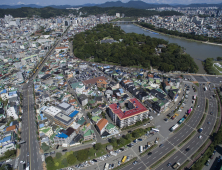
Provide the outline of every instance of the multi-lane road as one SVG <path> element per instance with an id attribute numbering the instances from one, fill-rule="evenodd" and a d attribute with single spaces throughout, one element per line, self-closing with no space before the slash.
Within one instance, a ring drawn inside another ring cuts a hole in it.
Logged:
<path id="1" fill-rule="evenodd" d="M 27 166 L 29 162 L 30 166 L 30 170 L 41 170 L 42 168 L 42 162 L 40 153 L 39 144 L 37 140 L 37 130 L 36 121 L 35 123 L 36 117 L 34 107 L 35 105 L 33 93 L 33 84 L 34 83 L 30 82 L 29 83 L 24 85 L 23 88 L 23 109 L 22 122 L 21 139 L 25 141 L 25 143 L 21 145 L 21 149 L 19 159 L 18 168 L 19 170 L 23 170 L 24 165 L 19 162 L 21 161 L 25 161 L 25 166 Z"/>

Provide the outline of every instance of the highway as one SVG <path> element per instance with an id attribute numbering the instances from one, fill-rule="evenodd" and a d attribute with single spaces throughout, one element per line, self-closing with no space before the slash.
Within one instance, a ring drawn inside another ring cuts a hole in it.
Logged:
<path id="1" fill-rule="evenodd" d="M 200 134 L 197 131 L 197 134 L 188 142 L 178 151 L 167 160 L 160 166 L 156 169 L 159 170 L 171 169 L 171 167 L 167 167 L 166 165 L 170 162 L 172 164 L 176 163 L 174 162 L 180 162 L 178 163 L 182 164 L 187 160 L 198 150 L 200 146 L 204 144 L 204 143 L 209 137 L 214 127 L 215 122 L 217 118 L 217 103 L 216 98 L 214 98 L 210 99 L 210 96 L 211 96 L 215 93 L 211 91 L 208 91 L 204 92 L 207 99 L 208 97 L 209 101 L 209 107 L 207 115 L 204 122 L 201 127 L 203 128 L 203 132 Z M 199 90 L 204 89 L 202 88 L 204 87 L 200 86 Z M 204 138 L 200 139 L 199 138 L 200 135 Z M 190 149 L 187 153 L 186 149 L 188 148 Z M 210 112 L 213 112 L 213 115 L 210 115 Z M 195 127 L 199 124 L 197 123 Z M 198 112 L 199 114 L 201 113 L 199 112 Z M 208 123 L 209 121 L 210 123 L 210 124 Z"/>
<path id="2" fill-rule="evenodd" d="M 27 166 L 28 161 L 30 165 L 30 170 L 41 170 L 42 168 L 42 164 L 39 146 L 39 144 L 37 140 L 37 136 L 36 131 L 37 133 L 37 127 L 35 121 L 36 120 L 34 106 L 35 105 L 34 101 L 33 90 L 33 86 L 32 82 L 28 82 L 30 83 L 24 85 L 23 88 L 23 98 L 24 96 L 23 103 L 23 108 L 21 138 L 23 140 L 27 142 L 23 144 L 21 144 L 21 147 L 19 159 L 19 170 L 23 170 L 23 164 L 20 163 L 20 161 L 25 161 Z"/>

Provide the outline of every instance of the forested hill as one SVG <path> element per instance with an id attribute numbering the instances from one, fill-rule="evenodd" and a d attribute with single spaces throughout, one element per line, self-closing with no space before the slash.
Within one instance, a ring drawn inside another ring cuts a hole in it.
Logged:
<path id="1" fill-rule="evenodd" d="M 143 34 L 129 33 L 125 34 L 123 30 L 116 26 L 114 28 L 112 24 L 105 24 L 101 25 L 98 25 L 91 30 L 74 35 L 73 45 L 74 53 L 76 57 L 83 59 L 87 59 L 94 55 L 94 62 L 103 62 L 112 63 L 116 65 L 129 66 L 139 66 L 143 68 L 150 68 L 150 66 L 166 72 L 173 71 L 182 71 L 194 73 L 198 71 L 198 67 L 191 56 L 184 53 L 184 49 L 176 44 L 170 44 L 166 41 L 162 39 L 152 38 Z M 105 40 L 109 42 L 107 44 L 100 40 Z"/>
<path id="2" fill-rule="evenodd" d="M 59 16 L 69 15 L 71 13 L 75 15 L 77 14 L 77 12 L 76 10 L 66 9 L 58 9 L 50 7 L 40 8 L 35 8 L 25 7 L 21 7 L 23 8 L 11 9 L 0 9 L 0 18 L 2 18 L 6 15 L 12 15 L 14 17 L 32 17 L 34 15 L 40 16 L 42 18 L 47 18 Z"/>
<path id="3" fill-rule="evenodd" d="M 164 11 L 160 12 L 153 10 L 137 9 L 133 8 L 115 7 L 103 7 L 105 8 L 97 7 L 84 7 L 80 9 L 81 12 L 88 15 L 94 15 L 107 13 L 105 14 L 110 15 L 116 15 L 116 13 L 124 13 L 126 17 L 132 17 L 134 16 L 139 17 L 143 17 L 155 15 L 166 16 L 179 15 L 183 15 L 183 14 L 176 11 Z"/>
<path id="4" fill-rule="evenodd" d="M 23 8 L 11 9 L 0 9 L 0 18 L 4 18 L 4 15 L 8 15 L 10 14 L 14 17 L 32 17 L 33 15 L 37 15 L 43 18 L 47 18 L 59 16 L 67 15 L 71 13 L 78 16 L 81 11 L 85 15 L 83 16 L 92 15 L 102 14 L 106 13 L 108 15 L 116 15 L 116 13 L 124 13 L 126 17 L 130 17 L 134 16 L 139 17 L 143 17 L 154 15 L 168 16 L 177 15 L 182 15 L 181 13 L 174 11 L 165 11 L 161 12 L 141 9 L 130 8 L 116 7 L 108 7 L 104 8 L 98 7 L 85 7 L 81 8 L 77 13 L 77 10 L 65 9 L 58 9 L 50 7 L 40 8 L 21 7 Z"/>

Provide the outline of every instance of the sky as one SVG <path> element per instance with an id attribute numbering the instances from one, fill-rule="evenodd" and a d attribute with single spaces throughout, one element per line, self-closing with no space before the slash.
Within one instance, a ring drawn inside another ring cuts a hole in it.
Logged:
<path id="1" fill-rule="evenodd" d="M 113 0 L 109 0 L 105 1 L 106 0 L 0 0 L 0 5 L 12 5 L 29 4 L 35 4 L 43 6 L 52 5 L 82 5 L 88 3 L 101 4 L 107 2 L 107 1 L 112 1 Z M 144 2 L 149 3 L 158 3 L 171 4 L 176 3 L 183 4 L 200 3 L 212 3 L 210 4 L 222 3 L 222 0 L 178 0 L 143 0 Z M 125 3 L 129 1 L 130 0 L 120 0 Z M 117 1 L 118 0 L 114 0 L 113 1 Z"/>

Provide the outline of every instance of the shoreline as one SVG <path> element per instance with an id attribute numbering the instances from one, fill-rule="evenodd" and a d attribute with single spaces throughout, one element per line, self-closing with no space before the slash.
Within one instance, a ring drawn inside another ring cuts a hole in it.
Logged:
<path id="1" fill-rule="evenodd" d="M 135 25 L 143 29 L 146 29 L 153 32 L 159 33 L 159 34 L 168 36 L 180 39 L 184 39 L 185 40 L 197 42 L 210 45 L 214 45 L 221 46 L 222 48 L 222 44 L 215 43 L 203 41 L 196 40 L 192 39 L 188 39 L 186 38 L 173 35 L 167 34 L 154 30 L 144 27 L 135 23 L 132 23 Z"/>

